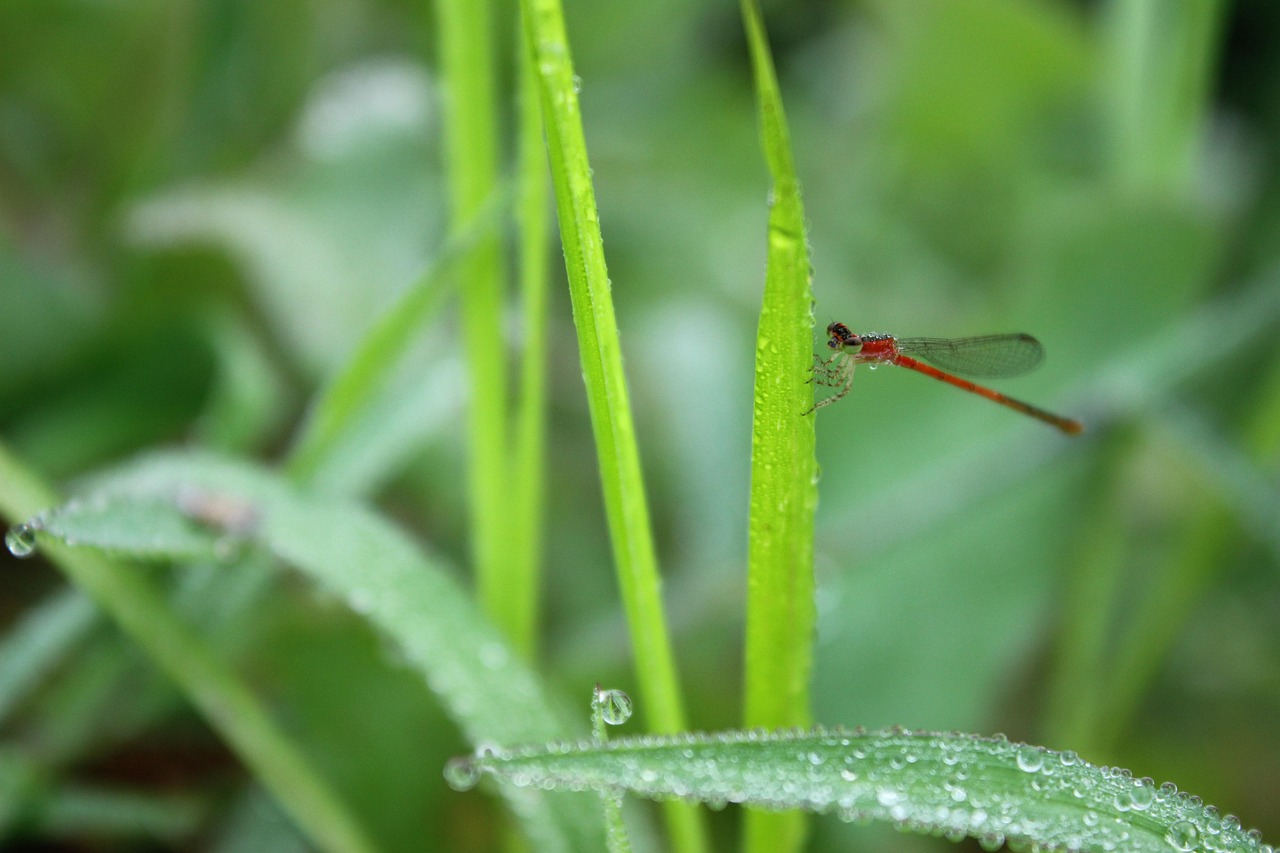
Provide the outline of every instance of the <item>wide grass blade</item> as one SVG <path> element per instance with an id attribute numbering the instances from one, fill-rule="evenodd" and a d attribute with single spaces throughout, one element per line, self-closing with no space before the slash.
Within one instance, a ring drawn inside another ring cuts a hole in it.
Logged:
<path id="1" fill-rule="evenodd" d="M 614 794 L 625 791 L 659 799 L 692 798 L 719 807 L 732 803 L 833 814 L 850 821 L 890 823 L 899 829 L 944 836 L 955 842 L 970 836 L 992 851 L 1008 842 L 1011 848 L 1081 851 L 1124 850 L 1133 853 L 1167 853 L 1171 851 L 1269 851 L 1256 831 L 1244 831 L 1238 821 L 1168 783 L 1158 787 L 1149 779 L 1135 779 L 1128 770 L 1095 766 L 1068 752 L 957 733 L 817 729 L 813 731 L 769 732 L 758 730 L 667 737 L 653 736 L 482 752 L 461 761 L 476 774 L 486 774 L 539 789 L 590 789 Z"/>
<path id="2" fill-rule="evenodd" d="M 741 8 L 747 31 L 760 115 L 761 140 L 772 181 L 766 280 L 757 338 L 749 519 L 744 720 L 748 726 L 801 726 L 809 721 L 809 690 L 815 623 L 813 564 L 813 536 L 817 491 L 813 417 L 801 416 L 813 406 L 812 385 L 805 383 L 812 363 L 812 300 L 803 211 L 782 103 L 758 9 L 752 0 L 744 0 Z M 752 814 L 747 819 L 746 850 L 762 853 L 799 850 L 804 837 L 802 816 Z"/>

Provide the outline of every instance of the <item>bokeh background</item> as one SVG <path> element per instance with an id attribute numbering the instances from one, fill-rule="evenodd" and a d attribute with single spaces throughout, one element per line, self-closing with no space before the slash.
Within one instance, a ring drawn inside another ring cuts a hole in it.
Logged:
<path id="1" fill-rule="evenodd" d="M 815 719 L 830 724 L 996 731 L 1176 783 L 1280 840 L 1280 482 L 1280 184 L 1280 8 L 1268 1 L 812 0 L 765 3 L 809 217 L 817 330 L 838 319 L 860 330 L 935 337 L 1028 330 L 1048 348 L 1045 366 L 1000 388 L 1089 423 L 1077 439 L 905 370 L 861 371 L 849 399 L 818 413 L 820 484 Z M 59 483 L 156 445 L 197 444 L 266 460 L 278 459 L 317 385 L 441 247 L 446 225 L 432 6 L 400 0 L 53 1 L 0 4 L 0 436 L 29 464 Z M 754 329 L 763 277 L 767 186 L 736 3 L 566 1 L 587 136 L 681 672 L 697 729 L 738 724 Z M 46 783 L 38 794 L 0 791 L 0 828 L 10 849 L 283 850 L 302 844 L 225 748 L 106 623 L 90 622 L 64 662 L 21 702 L 0 701 L 0 763 L 35 763 Z M 238 630 L 221 641 L 390 850 L 492 850 L 502 837 L 482 796 L 448 791 L 439 768 L 465 747 L 428 694 L 351 614 L 275 574 Z M 584 709 L 593 683 L 632 688 L 568 301 L 561 286 L 553 298 L 543 673 Z M 455 319 L 446 311 L 341 476 L 468 574 L 461 417 L 466 408 Z M 70 599 L 54 569 L 1 556 L 0 641 Z M 815 819 L 812 850 L 938 850 L 947 844 Z M 732 844 L 733 812 L 714 818 L 719 845 Z M 496 347 L 515 320 L 494 317 Z M 501 3 L 508 39 L 515 8 Z"/>

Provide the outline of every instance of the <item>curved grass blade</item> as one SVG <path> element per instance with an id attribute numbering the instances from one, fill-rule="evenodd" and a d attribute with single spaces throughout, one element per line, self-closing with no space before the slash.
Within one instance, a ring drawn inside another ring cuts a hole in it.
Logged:
<path id="1" fill-rule="evenodd" d="M 1166 853 L 1191 850 L 1274 853 L 1255 830 L 1243 831 L 1238 820 L 1167 784 L 1158 787 L 1149 779 L 1135 779 L 1128 770 L 1093 766 L 1072 753 L 1013 743 L 1004 738 L 892 730 L 817 730 L 785 732 L 745 731 L 668 737 L 656 736 L 490 751 L 461 760 L 474 775 L 487 774 L 530 788 L 629 792 L 656 799 L 682 798 L 720 807 L 732 803 L 834 814 L 848 821 L 884 821 L 902 829 L 960 839 L 974 836 L 990 851 L 1002 844 L 1066 851 L 1124 850 L 1128 853 Z"/>
<path id="2" fill-rule="evenodd" d="M 386 385 L 419 333 L 434 316 L 456 282 L 460 264 L 482 240 L 495 234 L 509 194 L 500 187 L 469 222 L 446 240 L 433 262 L 364 335 L 351 355 L 316 395 L 294 440 L 286 467 L 290 475 L 299 483 L 309 483 L 324 466 L 333 464 L 335 452 L 349 432 L 354 429 L 377 395 Z"/>
<path id="3" fill-rule="evenodd" d="M 443 568 L 398 529 L 355 502 L 301 495 L 277 474 L 246 464 L 202 453 L 166 453 L 145 457 L 93 480 L 90 495 L 44 515 L 58 522 L 44 529 L 45 540 L 54 532 L 86 546 L 109 546 L 114 552 L 162 558 L 167 541 L 177 557 L 190 558 L 189 518 L 178 495 L 191 507 L 202 501 L 247 509 L 254 521 L 237 531 L 237 547 L 261 548 L 302 571 L 320 591 L 345 602 L 395 644 L 407 666 L 419 671 L 472 743 L 545 740 L 567 731 L 536 679 Z M 505 787 L 504 794 L 538 850 L 598 850 L 600 838 L 598 807 L 580 798 L 544 796 Z M 218 554 L 222 527 L 206 519 L 208 556 Z M 131 523 L 110 525 L 111 512 Z"/>

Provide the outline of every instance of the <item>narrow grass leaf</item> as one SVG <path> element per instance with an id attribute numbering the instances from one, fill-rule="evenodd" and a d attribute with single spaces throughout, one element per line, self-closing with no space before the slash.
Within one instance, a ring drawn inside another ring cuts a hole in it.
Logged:
<path id="1" fill-rule="evenodd" d="M 505 275 L 501 246 L 496 234 L 489 234 L 469 253 L 460 272 L 462 332 L 469 384 L 467 497 L 469 508 L 472 563 L 481 607 L 508 634 L 512 627 L 500 622 L 514 609 L 505 602 L 512 592 L 506 582 L 507 510 L 510 469 L 508 463 L 508 350 L 502 333 Z M 453 231 L 466 228 L 498 185 L 498 117 L 492 0 L 437 0 L 440 68 L 443 79 L 443 137 Z"/>
<path id="2" fill-rule="evenodd" d="M 541 559 L 541 533 L 545 495 L 545 450 L 548 276 L 550 245 L 549 185 L 535 64 L 524 38 L 517 39 L 519 129 L 516 215 L 519 245 L 519 283 L 521 303 L 519 398 L 514 437 L 509 549 L 507 561 L 508 594 L 501 603 L 509 610 L 498 621 L 507 628 L 513 645 L 530 661 L 535 658 Z"/>
<path id="3" fill-rule="evenodd" d="M 4 721 L 9 715 L 51 671 L 60 665 L 68 654 L 86 637 L 95 624 L 97 612 L 92 603 L 76 589 L 59 591 L 28 611 L 10 627 L 0 644 L 0 724 Z"/>
<path id="4" fill-rule="evenodd" d="M 678 731 L 685 728 L 685 717 L 661 599 L 661 587 L 611 293 L 578 100 L 578 88 L 559 0 L 522 0 L 525 33 L 537 70 L 537 81 L 580 356 L 596 446 L 606 510 L 622 596 L 630 630 L 641 697 L 649 727 L 656 731 Z M 706 848 L 705 831 L 695 812 L 679 806 L 667 809 L 668 825 L 675 849 L 689 853 Z"/>
<path id="5" fill-rule="evenodd" d="M 443 246 L 433 262 L 365 334 L 338 372 L 333 375 L 316 395 L 296 436 L 286 465 L 288 472 L 297 482 L 309 483 L 325 468 L 335 464 L 335 456 L 347 435 L 359 426 L 362 416 L 369 411 L 418 336 L 436 315 L 460 276 L 460 264 L 482 240 L 491 239 L 496 232 L 508 199 L 505 191 L 497 190 L 466 226 L 453 233 Z"/>

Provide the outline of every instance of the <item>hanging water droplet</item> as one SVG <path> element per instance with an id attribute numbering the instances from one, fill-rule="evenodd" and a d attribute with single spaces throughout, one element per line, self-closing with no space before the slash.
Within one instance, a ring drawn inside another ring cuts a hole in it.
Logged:
<path id="1" fill-rule="evenodd" d="M 628 694 L 621 690 L 612 689 L 599 691 L 597 700 L 604 722 L 610 725 L 620 725 L 626 722 L 631 717 L 633 710 L 633 703 Z"/>
<path id="2" fill-rule="evenodd" d="M 462 757 L 451 759 L 444 768 L 444 776 L 450 787 L 457 791 L 465 791 L 473 789 L 479 782 L 481 775 L 481 771 L 471 758 Z"/>
<path id="3" fill-rule="evenodd" d="M 575 93 L 580 93 L 582 89 L 582 81 L 581 77 L 575 74 L 572 79 L 573 89 Z"/>
<path id="4" fill-rule="evenodd" d="M 999 833 L 986 833 L 978 838 L 979 846 L 985 851 L 993 853 L 1005 845 L 1005 838 L 1003 834 Z"/>
<path id="5" fill-rule="evenodd" d="M 27 558 L 34 554 L 36 547 L 35 529 L 31 525 L 25 524 L 18 524 L 9 528 L 5 537 L 5 545 L 13 556 L 20 558 Z"/>
<path id="6" fill-rule="evenodd" d="M 1171 825 L 1165 835 L 1166 840 L 1178 851 L 1190 851 L 1195 848 L 1199 835 L 1197 828 L 1191 823 L 1187 821 L 1178 821 Z"/>

